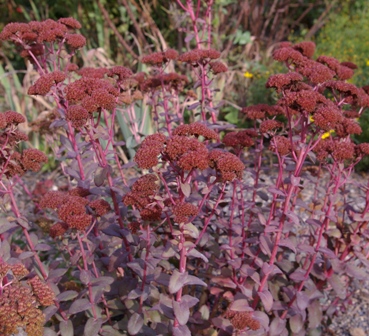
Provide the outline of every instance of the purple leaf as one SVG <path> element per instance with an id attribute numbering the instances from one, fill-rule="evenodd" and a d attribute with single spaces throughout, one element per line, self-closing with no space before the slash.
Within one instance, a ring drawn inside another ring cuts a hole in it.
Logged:
<path id="1" fill-rule="evenodd" d="M 91 306 L 90 302 L 86 299 L 80 299 L 74 302 L 73 302 L 69 309 L 69 313 L 71 314 L 75 314 L 80 312 L 85 311 L 91 308 Z"/>
<path id="2" fill-rule="evenodd" d="M 63 292 L 58 295 L 57 298 L 57 299 L 59 302 L 72 300 L 78 296 L 78 292 L 72 290 L 68 290 L 68 291 Z"/>
<path id="3" fill-rule="evenodd" d="M 60 331 L 62 336 L 74 336 L 74 330 L 73 325 L 71 320 L 66 320 L 68 321 L 61 321 L 59 325 Z"/>
<path id="4" fill-rule="evenodd" d="M 291 274 L 289 276 L 290 279 L 294 281 L 298 281 L 297 282 L 305 280 L 305 277 L 306 271 L 305 271 L 300 268 L 298 269 Z"/>
<path id="5" fill-rule="evenodd" d="M 45 322 L 48 322 L 52 316 L 56 315 L 55 314 L 58 310 L 58 308 L 54 305 L 48 307 L 43 310 L 43 313 L 45 317 Z"/>
<path id="6" fill-rule="evenodd" d="M 187 256 L 191 256 L 197 258 L 201 258 L 204 262 L 208 263 L 209 261 L 204 255 L 195 249 L 193 248 L 187 255 Z"/>
<path id="7" fill-rule="evenodd" d="M 271 323 L 270 326 L 269 332 L 269 336 L 280 336 L 285 330 L 286 320 L 282 320 L 281 318 L 277 317 L 275 317 Z"/>
<path id="8" fill-rule="evenodd" d="M 191 193 L 191 186 L 187 183 L 182 184 L 181 182 L 180 186 L 182 193 L 187 197 L 189 197 Z"/>
<path id="9" fill-rule="evenodd" d="M 48 279 L 54 279 L 62 276 L 66 273 L 68 269 L 58 268 L 59 269 L 54 269 L 49 272 Z"/>
<path id="10" fill-rule="evenodd" d="M 173 336 L 191 336 L 191 333 L 187 326 L 183 325 L 182 326 L 176 327 L 173 328 Z"/>
<path id="11" fill-rule="evenodd" d="M 302 292 L 298 292 L 296 296 L 296 300 L 298 308 L 302 311 L 306 309 L 309 305 L 309 297 L 305 294 Z"/>
<path id="12" fill-rule="evenodd" d="M 249 305 L 249 304 L 248 300 L 244 299 L 240 299 L 236 300 L 231 304 L 229 309 L 233 311 L 238 311 L 242 312 L 249 311 L 253 311 L 253 310 Z"/>
<path id="13" fill-rule="evenodd" d="M 177 292 L 184 286 L 187 279 L 188 274 L 187 272 L 183 273 L 178 272 L 180 271 L 174 270 L 173 273 L 170 278 L 169 285 L 169 291 L 172 295 L 173 294 Z"/>
<path id="14" fill-rule="evenodd" d="M 207 287 L 207 284 L 203 281 L 200 279 L 196 277 L 191 275 L 187 275 L 185 282 L 185 285 L 199 285 Z"/>
<path id="15" fill-rule="evenodd" d="M 46 244 L 45 244 L 39 243 L 41 244 L 37 244 L 35 247 L 35 250 L 38 251 L 49 251 L 51 249 L 50 245 Z"/>
<path id="16" fill-rule="evenodd" d="M 303 325 L 304 323 L 300 314 L 297 314 L 293 316 L 289 319 L 289 324 L 292 332 L 295 333 L 299 333 L 303 327 Z"/>
<path id="17" fill-rule="evenodd" d="M 186 324 L 188 321 L 190 315 L 190 311 L 188 307 L 184 304 L 181 303 L 183 302 L 178 302 L 174 300 L 173 301 L 173 310 L 176 318 L 180 325 L 186 325 Z"/>
<path id="18" fill-rule="evenodd" d="M 102 319 L 100 318 L 96 320 L 93 319 L 93 318 L 89 318 L 87 322 L 84 329 L 84 334 L 90 336 L 97 336 L 101 327 L 102 323 Z"/>
<path id="19" fill-rule="evenodd" d="M 82 270 L 80 272 L 80 278 L 81 282 L 85 285 L 89 284 L 91 279 L 91 275 L 90 271 Z"/>
<path id="20" fill-rule="evenodd" d="M 296 252 L 296 248 L 295 246 L 290 239 L 281 239 L 279 242 L 279 246 L 287 247 L 288 248 L 294 252 L 295 254 Z"/>
<path id="21" fill-rule="evenodd" d="M 346 264 L 346 271 L 348 274 L 349 275 L 359 280 L 363 280 L 367 278 L 368 276 L 367 272 L 362 268 L 357 267 L 353 262 L 349 262 L 351 263 Z"/>
<path id="22" fill-rule="evenodd" d="M 258 292 L 258 294 L 263 304 L 266 311 L 269 312 L 271 309 L 273 305 L 273 298 L 271 294 L 268 290 L 266 290 L 262 292 Z"/>
<path id="23" fill-rule="evenodd" d="M 9 230 L 13 228 L 16 228 L 17 226 L 16 222 L 9 222 L 6 218 L 2 217 L 1 219 L 0 217 L 0 234 L 2 234 Z"/>
<path id="24" fill-rule="evenodd" d="M 130 335 L 136 335 L 141 329 L 144 323 L 144 321 L 142 317 L 137 313 L 134 313 L 130 318 L 128 322 L 128 326 L 127 328 Z"/>
<path id="25" fill-rule="evenodd" d="M 193 297 L 189 295 L 183 295 L 181 299 L 181 303 L 187 307 L 190 308 L 196 305 L 199 301 L 200 300 L 195 297 Z"/>
<path id="26" fill-rule="evenodd" d="M 309 326 L 308 324 L 309 329 L 313 329 L 318 327 L 321 325 L 322 317 L 322 309 L 320 304 L 318 300 L 315 300 L 310 304 L 308 308 L 309 320 Z"/>
<path id="27" fill-rule="evenodd" d="M 337 295 L 340 299 L 345 299 L 346 297 L 346 289 L 343 283 L 338 275 L 334 274 L 329 278 L 328 277 L 328 282 L 332 287 Z"/>

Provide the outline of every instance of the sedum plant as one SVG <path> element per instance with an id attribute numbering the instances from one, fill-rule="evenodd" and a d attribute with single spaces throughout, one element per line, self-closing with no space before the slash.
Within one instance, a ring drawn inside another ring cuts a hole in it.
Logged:
<path id="1" fill-rule="evenodd" d="M 41 125 L 54 149 L 54 158 L 60 162 L 59 180 L 39 180 L 31 191 L 24 181 L 26 170 L 39 171 L 48 158 L 41 151 L 30 148 L 19 152 L 19 143 L 28 139 L 16 129 L 25 119 L 14 111 L 0 112 L 0 172 L 4 214 L 1 218 L 0 329 L 4 335 L 11 335 L 20 330 L 32 335 L 71 335 L 304 335 L 310 332 L 322 332 L 322 315 L 332 316 L 350 296 L 349 279 L 365 280 L 368 272 L 368 185 L 355 184 L 362 200 L 355 205 L 348 196 L 348 186 L 355 183 L 350 177 L 356 164 L 369 153 L 369 143 L 355 144 L 350 137 L 362 131 L 356 120 L 369 105 L 369 94 L 346 81 L 353 76 L 356 65 L 325 56 L 313 59 L 315 45 L 309 41 L 296 44 L 282 43 L 274 50 L 273 58 L 286 66 L 286 73 L 271 76 L 265 84 L 279 96 L 275 105 L 247 106 L 242 111 L 252 127 L 240 130 L 217 119 L 220 106 L 213 98 L 213 78 L 225 74 L 228 67 L 219 59 L 222 54 L 201 41 L 201 29 L 211 32 L 210 21 L 202 21 L 190 0 L 183 6 L 193 25 L 194 48 L 184 53 L 169 49 L 144 56 L 140 61 L 152 67 L 152 74 L 138 73 L 121 66 L 106 68 L 79 68 L 75 60 L 78 49 L 84 46 L 85 38 L 77 33 L 80 23 L 72 18 L 25 23 L 10 23 L 0 34 L 2 40 L 12 42 L 40 74 L 27 93 L 43 96 L 55 104 L 52 116 Z M 133 161 L 123 165 L 123 153 L 132 147 L 117 137 L 116 119 L 118 115 L 125 119 L 137 146 Z M 146 99 L 155 132 L 142 138 L 142 121 L 134 115 L 135 102 Z M 193 79 L 171 70 L 179 63 L 190 68 Z M 208 1 L 204 13 L 210 18 L 212 2 Z"/>

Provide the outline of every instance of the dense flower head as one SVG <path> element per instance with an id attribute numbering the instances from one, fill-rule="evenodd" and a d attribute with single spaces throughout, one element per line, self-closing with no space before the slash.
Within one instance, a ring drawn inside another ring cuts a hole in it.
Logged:
<path id="1" fill-rule="evenodd" d="M 188 83 L 188 79 L 185 75 L 181 75 L 173 72 L 169 73 L 166 73 L 151 77 L 141 82 L 139 86 L 141 91 L 147 92 L 151 90 L 162 86 L 166 86 L 167 88 L 171 88 L 175 90 L 183 89 L 184 86 Z"/>
<path id="2" fill-rule="evenodd" d="M 151 202 L 152 198 L 156 193 L 159 187 L 156 182 L 158 181 L 157 177 L 153 174 L 148 174 L 141 177 L 136 181 L 134 183 L 131 188 L 131 192 L 127 193 L 123 198 L 123 203 L 128 206 L 129 205 L 134 206 L 139 209 L 143 209 Z"/>
<path id="3" fill-rule="evenodd" d="M 159 206 L 155 205 L 154 207 L 147 207 L 140 211 L 140 215 L 142 220 L 149 221 L 156 221 L 160 220 L 162 212 L 162 210 Z"/>
<path id="4" fill-rule="evenodd" d="M 109 203 L 106 201 L 102 199 L 97 199 L 88 203 L 88 206 L 93 209 L 95 213 L 99 216 L 102 216 L 111 211 L 111 207 Z"/>
<path id="5" fill-rule="evenodd" d="M 353 76 L 354 72 L 351 68 L 341 64 L 338 60 L 332 57 L 325 56 L 323 55 L 324 56 L 320 56 L 317 58 L 317 62 L 324 64 L 327 66 L 336 73 L 337 77 L 341 80 L 345 80 L 350 78 Z"/>
<path id="6" fill-rule="evenodd" d="M 105 74 L 109 73 L 107 68 L 96 68 L 88 67 L 84 67 L 75 72 L 82 77 L 96 78 L 100 79 L 104 78 Z"/>
<path id="7" fill-rule="evenodd" d="M 280 115 L 284 114 L 283 110 L 281 107 L 276 105 L 272 106 L 265 104 L 256 104 L 258 105 L 247 106 L 249 107 L 244 107 L 242 110 L 243 113 L 246 114 L 247 118 L 254 120 L 259 119 L 264 119 L 267 115 L 271 116 Z"/>
<path id="8" fill-rule="evenodd" d="M 5 113 L 0 113 L 0 129 L 3 129 L 7 127 L 7 119 Z"/>
<path id="9" fill-rule="evenodd" d="M 69 63 L 66 67 L 66 71 L 71 72 L 77 72 L 79 69 L 78 65 L 73 63 Z"/>
<path id="10" fill-rule="evenodd" d="M 282 127 L 283 124 L 281 122 L 274 120 L 264 120 L 260 125 L 260 132 L 263 133 L 268 133 L 268 132 L 276 130 L 278 128 Z"/>
<path id="11" fill-rule="evenodd" d="M 0 117 L 2 115 L 5 120 L 6 125 L 4 127 L 0 127 L 0 128 L 4 128 L 12 124 L 13 125 L 17 125 L 26 121 L 25 117 L 21 114 L 17 112 L 10 110 L 0 113 Z M 1 117 L 0 119 L 0 125 L 1 123 Z"/>
<path id="12" fill-rule="evenodd" d="M 13 264 L 9 264 L 5 262 L 1 261 L 3 262 L 0 262 L 0 278 L 3 278 L 11 271 L 14 277 L 18 280 L 22 279 L 24 277 L 29 274 L 29 272 L 26 267 L 22 264 L 21 263 Z"/>
<path id="13" fill-rule="evenodd" d="M 238 147 L 250 147 L 254 145 L 254 141 L 252 138 L 257 136 L 257 133 L 253 130 L 244 130 L 240 131 L 236 131 L 228 133 L 223 137 L 222 141 L 225 145 L 225 146 L 237 148 Z"/>
<path id="14" fill-rule="evenodd" d="M 235 178 L 242 179 L 242 173 L 245 167 L 241 160 L 235 155 L 231 153 L 222 151 L 217 149 L 210 151 L 208 158 L 209 158 L 209 166 L 215 169 L 220 173 L 223 182 L 230 181 L 234 180 Z"/>
<path id="15" fill-rule="evenodd" d="M 276 151 L 281 155 L 283 156 L 288 154 L 291 150 L 291 144 L 288 138 L 282 136 L 277 135 L 273 137 L 270 144 L 270 149 L 274 151 Z"/>
<path id="16" fill-rule="evenodd" d="M 147 169 L 154 167 L 158 164 L 158 156 L 164 148 L 164 144 L 167 138 L 162 134 L 157 133 L 152 135 L 147 136 L 136 153 L 134 160 L 140 168 Z"/>
<path id="17" fill-rule="evenodd" d="M 45 322 L 45 318 L 42 312 L 38 307 L 37 301 L 30 288 L 23 285 L 19 282 L 14 282 L 4 288 L 3 286 L 2 294 L 0 298 L 0 334 L 6 336 L 18 334 L 18 328 L 23 329 L 28 336 L 38 336 L 43 334 L 43 327 Z"/>
<path id="18" fill-rule="evenodd" d="M 22 156 L 22 164 L 25 170 L 31 170 L 36 172 L 40 170 L 42 166 L 42 164 L 47 162 L 47 156 L 42 152 L 37 149 L 27 149 L 23 151 Z"/>
<path id="19" fill-rule="evenodd" d="M 141 83 L 140 84 L 140 90 L 144 92 L 147 92 L 158 87 L 162 85 L 162 81 L 161 81 L 160 77 L 151 77 L 147 79 L 146 79 Z"/>
<path id="20" fill-rule="evenodd" d="M 108 92 L 105 88 L 100 88 L 102 89 L 97 89 L 92 92 L 91 99 L 93 99 L 100 108 L 103 108 L 109 110 L 115 109 L 114 108 L 116 104 L 116 97 L 112 94 Z"/>
<path id="21" fill-rule="evenodd" d="M 62 18 L 58 19 L 58 22 L 63 24 L 69 28 L 72 29 L 80 29 L 82 27 L 80 23 L 80 22 L 75 19 L 71 17 L 67 17 L 69 18 Z"/>
<path id="22" fill-rule="evenodd" d="M 335 72 L 333 71 L 323 64 L 317 62 L 309 59 L 305 59 L 297 65 L 296 70 L 298 72 L 309 79 L 313 84 L 320 84 L 332 79 L 335 75 Z"/>
<path id="23" fill-rule="evenodd" d="M 237 311 L 227 310 L 225 317 L 230 320 L 231 323 L 234 328 L 238 330 L 243 330 L 247 328 L 251 329 L 252 330 L 256 330 L 260 329 L 260 322 L 253 318 L 251 313 L 249 312 L 241 312 Z"/>
<path id="24" fill-rule="evenodd" d="M 89 116 L 88 112 L 85 108 L 80 105 L 70 105 L 67 109 L 65 114 L 66 120 L 68 120 L 72 122 L 73 127 L 78 128 L 79 128 L 83 127 L 86 123 Z"/>
<path id="25" fill-rule="evenodd" d="M 51 238 L 55 239 L 55 238 L 63 236 L 64 234 L 69 228 L 68 224 L 67 224 L 63 222 L 58 222 L 54 224 L 49 228 L 49 234 Z"/>
<path id="26" fill-rule="evenodd" d="M 344 116 L 347 118 L 351 119 L 355 119 L 360 117 L 360 115 L 357 111 L 351 110 L 347 110 L 349 111 L 344 111 Z"/>
<path id="27" fill-rule="evenodd" d="M 60 71 L 55 71 L 50 73 L 43 75 L 29 88 L 28 93 L 30 95 L 45 95 L 49 92 L 53 85 L 62 82 L 66 79 L 66 74 Z"/>
<path id="28" fill-rule="evenodd" d="M 173 135 L 188 136 L 194 135 L 193 136 L 197 137 L 201 136 L 208 140 L 214 140 L 218 141 L 219 137 L 217 133 L 213 130 L 209 128 L 205 125 L 199 122 L 194 123 L 181 125 L 176 128 L 173 132 Z"/>
<path id="29" fill-rule="evenodd" d="M 180 223 L 187 223 L 189 220 L 189 218 L 197 215 L 199 211 L 198 207 L 190 203 L 184 203 L 176 204 L 173 208 L 174 220 L 175 222 Z"/>
<path id="30" fill-rule="evenodd" d="M 294 45 L 293 48 L 298 51 L 303 55 L 306 57 L 310 58 L 314 55 L 316 47 L 315 43 L 314 43 L 310 41 L 304 41 Z"/>
<path id="31" fill-rule="evenodd" d="M 70 223 L 72 217 L 76 215 L 86 214 L 86 210 L 85 206 L 88 202 L 86 199 L 78 196 L 67 196 L 69 197 L 65 198 L 63 203 L 57 210 L 59 218 L 71 226 Z"/>
<path id="32" fill-rule="evenodd" d="M 61 206 L 68 197 L 68 194 L 64 192 L 60 191 L 50 191 L 45 194 L 41 200 L 39 205 L 41 209 L 47 209 L 45 208 L 53 209 L 55 210 Z"/>
<path id="33" fill-rule="evenodd" d="M 57 21 L 49 19 L 40 22 L 32 21 L 27 24 L 25 23 L 11 23 L 5 26 L 0 35 L 0 39 L 5 40 L 12 40 L 18 43 L 25 45 L 36 42 L 40 44 L 47 42 L 51 43 L 60 41 L 64 38 L 68 39 L 68 35 L 79 35 L 77 34 L 70 34 L 67 32 L 71 29 L 79 29 L 81 26 L 78 21 L 72 18 L 62 18 Z"/>
<path id="34" fill-rule="evenodd" d="M 132 72 L 129 68 L 122 66 L 114 66 L 108 70 L 107 75 L 108 77 L 112 77 L 117 76 L 120 81 L 121 81 L 130 77 L 134 74 Z"/>
<path id="35" fill-rule="evenodd" d="M 79 49 L 86 45 L 86 40 L 84 36 L 80 34 L 67 34 L 66 37 L 66 44 L 70 46 L 71 48 L 75 49 Z"/>
<path id="36" fill-rule="evenodd" d="M 286 92 L 284 100 L 288 106 L 294 108 L 294 109 L 298 109 L 300 108 L 310 113 L 314 111 L 318 102 L 325 102 L 326 100 L 324 96 L 317 92 L 312 90 L 299 90 L 301 91 L 293 92 Z"/>
<path id="37" fill-rule="evenodd" d="M 68 29 L 65 25 L 50 19 L 40 22 L 41 24 L 38 34 L 37 42 L 39 43 L 48 42 L 55 42 L 55 41 L 63 39 L 68 30 Z"/>
<path id="38" fill-rule="evenodd" d="M 340 142 L 336 141 L 334 145 L 332 153 L 332 158 L 333 156 L 334 160 L 339 161 L 350 160 L 354 158 L 355 152 L 355 144 L 351 141 Z"/>
<path id="39" fill-rule="evenodd" d="M 362 130 L 359 124 L 352 119 L 346 118 L 342 118 L 342 120 L 338 123 L 337 124 L 334 129 L 338 137 L 347 137 L 347 136 L 356 134 L 358 135 L 362 133 Z"/>
<path id="40" fill-rule="evenodd" d="M 49 306 L 53 304 L 55 299 L 55 295 L 51 288 L 37 276 L 36 276 L 31 279 L 27 282 L 31 285 L 33 293 L 37 299 L 41 306 Z"/>
<path id="41" fill-rule="evenodd" d="M 289 86 L 299 81 L 303 81 L 303 77 L 298 73 L 294 72 L 289 72 L 285 74 L 278 74 L 270 76 L 266 84 L 267 89 L 268 88 L 275 88 L 279 91 L 284 89 Z"/>
<path id="42" fill-rule="evenodd" d="M 15 152 L 10 155 L 10 159 L 6 168 L 5 173 L 6 176 L 11 177 L 16 175 L 21 176 L 25 173 L 25 171 L 21 162 L 21 155 L 17 152 Z M 0 138 L 0 142 L 1 144 L 1 140 Z M 1 164 L 1 159 L 0 162 Z"/>
<path id="43" fill-rule="evenodd" d="M 290 47 L 282 47 L 275 50 L 274 49 L 273 55 L 273 59 L 280 62 L 289 62 L 293 63 L 297 62 L 301 62 L 304 60 L 304 56 L 298 51 Z"/>
<path id="44" fill-rule="evenodd" d="M 6 143 L 11 146 L 20 143 L 18 142 L 26 141 L 28 140 L 28 136 L 24 133 L 16 129 L 14 129 L 9 132 L 1 134 L 0 135 L 0 145 Z"/>
<path id="45" fill-rule="evenodd" d="M 85 188 L 80 187 L 76 187 L 74 188 L 69 190 L 68 193 L 69 195 L 74 196 L 85 197 L 91 194 L 89 190 Z"/>
<path id="46" fill-rule="evenodd" d="M 136 234 L 140 229 L 141 224 L 139 222 L 135 221 L 128 223 L 127 227 L 130 231 L 132 234 Z"/>
<path id="47" fill-rule="evenodd" d="M 72 103 L 76 103 L 81 102 L 81 104 L 88 112 L 92 113 L 96 111 L 100 108 L 110 109 L 109 110 L 114 108 L 116 103 L 116 98 L 119 94 L 119 91 L 110 83 L 106 80 L 100 79 L 82 77 L 82 78 L 66 86 L 66 98 Z"/>
<path id="48" fill-rule="evenodd" d="M 355 146 L 355 151 L 357 156 L 365 156 L 369 155 L 369 143 L 362 143 Z"/>
<path id="49" fill-rule="evenodd" d="M 197 63 L 210 59 L 217 59 L 219 58 L 221 53 L 220 52 L 213 49 L 194 49 L 192 50 L 180 55 L 178 58 L 178 61 L 189 63 Z"/>
<path id="50" fill-rule="evenodd" d="M 177 51 L 173 49 L 169 49 L 163 52 L 156 52 L 142 57 L 141 62 L 145 64 L 156 65 L 168 62 L 168 61 L 177 59 L 178 55 Z"/>
<path id="51" fill-rule="evenodd" d="M 341 65 L 349 68 L 353 70 L 357 69 L 358 67 L 357 65 L 351 62 L 345 61 L 347 62 L 341 62 Z"/>
<path id="52" fill-rule="evenodd" d="M 358 88 L 355 85 L 341 81 L 328 81 L 323 85 L 327 88 L 331 88 L 329 89 L 334 90 L 343 95 L 343 97 L 350 98 L 354 100 L 358 99 L 360 92 Z"/>
<path id="53" fill-rule="evenodd" d="M 331 108 L 324 107 L 320 107 L 315 111 L 314 116 L 314 124 L 321 128 L 323 130 L 328 131 L 335 128 L 337 124 L 338 123 L 343 119 L 340 110 Z"/>
<path id="54" fill-rule="evenodd" d="M 228 71 L 228 67 L 222 62 L 218 61 L 212 61 L 214 62 L 210 62 L 209 65 L 210 68 L 213 73 L 213 74 L 217 74 L 226 72 Z"/>

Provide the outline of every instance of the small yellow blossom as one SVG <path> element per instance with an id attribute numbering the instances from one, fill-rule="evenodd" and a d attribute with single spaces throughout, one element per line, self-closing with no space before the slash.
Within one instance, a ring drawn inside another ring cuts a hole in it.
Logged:
<path id="1" fill-rule="evenodd" d="M 334 130 L 330 130 L 329 132 L 325 132 L 322 136 L 321 138 L 324 140 L 325 139 L 329 137 L 330 137 L 331 134 L 334 133 Z"/>
<path id="2" fill-rule="evenodd" d="M 253 78 L 253 74 L 247 71 L 244 73 L 244 77 L 249 78 Z"/>
<path id="3" fill-rule="evenodd" d="M 367 60 L 366 61 L 366 65 L 369 66 L 369 59 Z"/>
<path id="4" fill-rule="evenodd" d="M 309 116 L 309 121 L 313 123 L 314 121 L 314 119 L 312 115 Z"/>

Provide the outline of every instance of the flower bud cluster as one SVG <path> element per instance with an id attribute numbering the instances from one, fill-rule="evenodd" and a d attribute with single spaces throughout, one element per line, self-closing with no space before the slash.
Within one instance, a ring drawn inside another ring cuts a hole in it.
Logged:
<path id="1" fill-rule="evenodd" d="M 130 192 L 126 194 L 123 198 L 123 203 L 128 206 L 132 206 L 140 210 L 140 215 L 142 220 L 153 221 L 159 220 L 162 212 L 162 210 L 159 206 L 151 204 L 153 202 L 153 198 L 156 194 L 159 188 L 157 182 L 158 180 L 156 176 L 152 174 L 148 174 L 141 177 L 132 185 Z"/>
<path id="2" fill-rule="evenodd" d="M 179 203 L 181 204 L 177 204 L 173 207 L 174 221 L 177 223 L 187 223 L 189 220 L 189 218 L 197 215 L 199 210 L 196 206 L 190 203 Z"/>
<path id="3" fill-rule="evenodd" d="M 156 52 L 142 57 L 141 62 L 145 64 L 156 65 L 157 65 L 169 62 L 171 60 L 176 60 L 178 56 L 178 52 L 173 49 L 169 49 L 163 52 Z"/>
<path id="4" fill-rule="evenodd" d="M 250 312 L 243 312 L 237 311 L 227 310 L 225 317 L 230 320 L 231 323 L 234 328 L 238 330 L 244 330 L 248 328 L 255 331 L 256 330 L 260 329 L 260 322 L 255 319 Z"/>
<path id="5" fill-rule="evenodd" d="M 253 130 L 246 130 L 248 129 L 240 131 L 236 131 L 228 133 L 223 137 L 222 142 L 228 147 L 239 148 L 250 147 L 254 145 L 254 140 L 252 139 L 258 136 L 257 132 Z"/>
<path id="6" fill-rule="evenodd" d="M 242 174 L 245 168 L 245 167 L 241 160 L 235 155 L 231 153 L 222 151 L 217 149 L 210 151 L 209 156 L 209 166 L 217 171 L 220 175 L 220 177 L 223 182 L 232 181 L 237 178 L 240 179 L 242 178 Z"/>
<path id="7" fill-rule="evenodd" d="M 103 216 L 111 210 L 109 203 L 102 199 L 89 200 L 87 197 L 91 193 L 86 189 L 78 187 L 67 192 L 61 191 L 50 191 L 46 193 L 39 203 L 39 207 L 42 209 L 52 209 L 56 211 L 59 218 L 62 222 L 58 222 L 51 226 L 49 233 L 52 238 L 62 236 L 69 228 L 79 230 L 85 230 L 91 224 L 93 217 L 90 213 L 91 213 L 95 216 Z"/>

